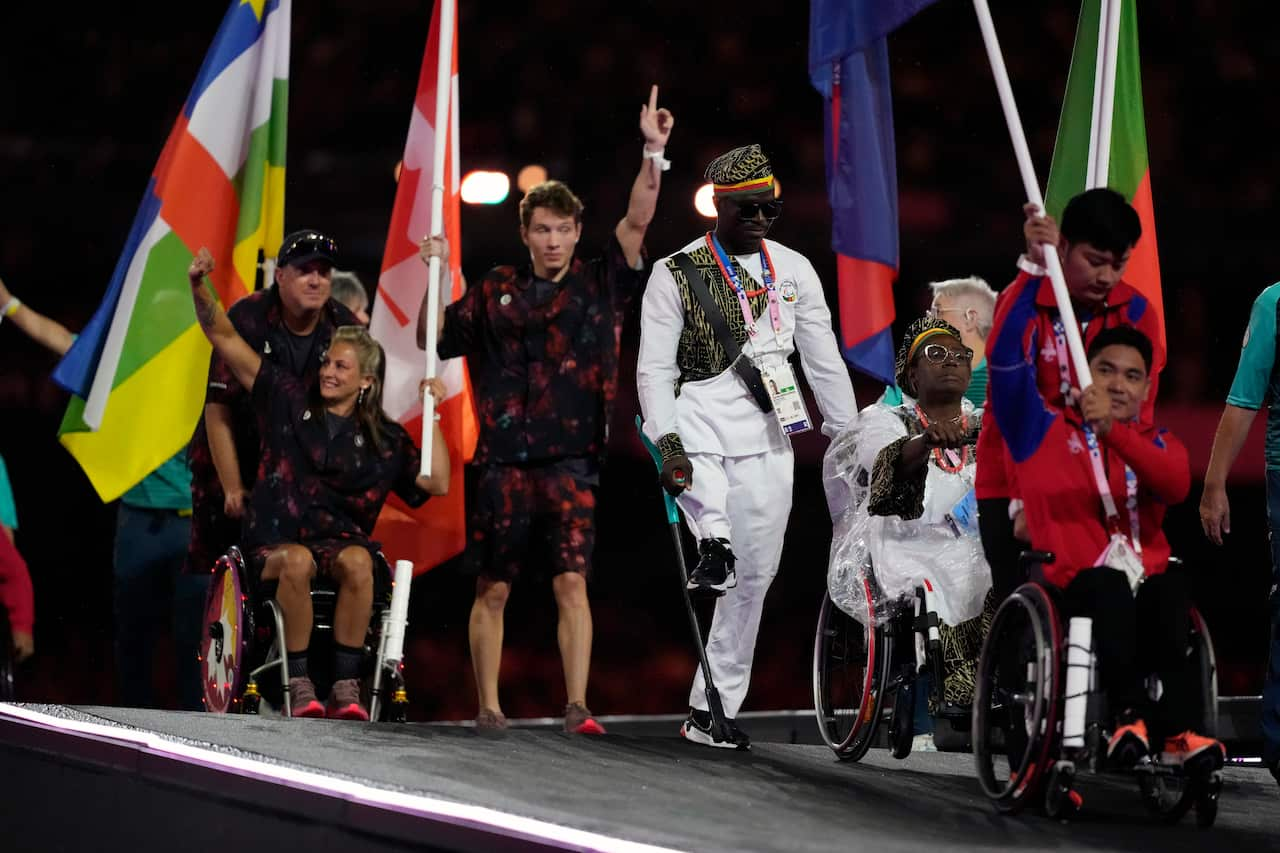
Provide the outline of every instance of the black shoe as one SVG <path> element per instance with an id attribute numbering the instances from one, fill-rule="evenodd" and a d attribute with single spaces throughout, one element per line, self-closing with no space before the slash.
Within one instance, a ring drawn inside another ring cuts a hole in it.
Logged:
<path id="1" fill-rule="evenodd" d="M 712 717 L 709 711 L 691 709 L 689 716 L 682 724 L 680 731 L 682 737 L 694 743 L 718 748 L 746 750 L 750 748 L 750 738 L 740 730 L 732 720 L 726 720 L 729 738 L 726 740 L 716 736 L 712 729 Z"/>
<path id="2" fill-rule="evenodd" d="M 726 725 L 730 740 L 734 743 L 739 750 L 749 750 L 751 743 L 749 735 L 739 727 L 734 719 L 726 719 Z"/>
<path id="3" fill-rule="evenodd" d="M 729 546 L 729 540 L 722 538 L 710 538 L 699 541 L 699 562 L 688 580 L 687 587 L 692 592 L 717 596 L 723 595 L 726 590 L 736 586 L 736 574 L 734 568 L 736 560 Z"/>

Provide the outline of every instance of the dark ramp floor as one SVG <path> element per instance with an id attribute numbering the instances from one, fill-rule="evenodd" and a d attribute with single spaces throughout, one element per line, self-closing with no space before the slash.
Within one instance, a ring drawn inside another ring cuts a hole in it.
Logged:
<path id="1" fill-rule="evenodd" d="M 1032 814 L 1011 818 L 997 815 L 979 792 L 968 754 L 918 753 L 902 762 L 877 749 L 857 764 L 840 763 L 822 746 L 760 743 L 748 754 L 692 746 L 674 737 L 612 735 L 590 738 L 537 729 L 514 729 L 501 739 L 480 738 L 470 728 L 453 725 L 381 725 L 87 707 L 58 712 L 155 732 L 193 744 L 233 750 L 382 787 L 473 804 L 637 842 L 693 851 L 1020 850 L 1170 851 L 1211 850 L 1245 853 L 1280 849 L 1280 791 L 1267 772 L 1246 768 L 1228 768 L 1216 827 L 1198 831 L 1191 815 L 1172 828 L 1154 823 L 1145 813 L 1131 779 L 1083 776 L 1084 813 L 1066 825 Z"/>

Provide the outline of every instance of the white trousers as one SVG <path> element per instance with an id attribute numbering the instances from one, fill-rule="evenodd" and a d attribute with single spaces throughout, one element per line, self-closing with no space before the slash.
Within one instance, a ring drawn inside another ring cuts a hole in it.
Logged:
<path id="1" fill-rule="evenodd" d="M 710 671 L 727 717 L 735 719 L 747 693 L 764 599 L 778 568 L 791 507 L 794 464 L 792 449 L 788 447 L 745 456 L 724 456 L 696 453 L 690 455 L 694 486 L 677 499 L 691 530 L 698 539 L 721 537 L 728 539 L 735 558 L 736 585 L 717 600 L 706 649 Z M 695 709 L 708 710 L 703 673 L 697 668 L 688 704 Z"/>

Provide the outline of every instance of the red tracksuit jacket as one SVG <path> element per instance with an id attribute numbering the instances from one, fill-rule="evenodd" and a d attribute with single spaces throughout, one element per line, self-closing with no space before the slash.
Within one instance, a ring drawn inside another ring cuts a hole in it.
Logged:
<path id="1" fill-rule="evenodd" d="M 1045 568 L 1048 581 L 1063 587 L 1081 570 L 1094 564 L 1111 539 L 1078 412 L 1053 405 L 1042 391 L 1045 374 L 1042 354 L 1036 349 L 1038 325 L 1042 311 L 1034 289 L 1009 290 L 1002 323 L 993 332 L 988 352 L 990 379 L 988 412 L 1003 435 L 1035 549 L 1054 552 L 1057 562 Z M 1131 529 L 1126 500 L 1125 464 L 1135 472 L 1138 483 L 1139 534 L 1143 560 L 1148 576 L 1165 570 L 1171 549 L 1161 527 L 1167 507 L 1185 500 L 1191 484 L 1186 447 L 1169 432 L 1141 422 L 1113 424 L 1107 435 L 1098 439 L 1110 486 L 1118 507 L 1120 529 L 1128 535 Z M 1058 388 L 1057 364 L 1053 364 L 1053 389 Z M 982 449 L 978 451 L 979 468 L 983 464 Z M 1032 330 L 1029 344 L 1026 329 Z"/>
<path id="2" fill-rule="evenodd" d="M 1047 406 L 1058 410 L 1064 406 L 1053 325 L 1059 313 L 1049 277 L 1020 271 L 1019 275 L 998 297 L 993 326 L 987 346 L 1006 330 L 1019 336 L 1022 348 L 1034 365 L 1037 386 Z M 1125 325 L 1133 326 L 1148 336 L 1156 347 L 1153 375 L 1163 366 L 1164 355 L 1159 350 L 1158 318 L 1143 295 L 1122 281 L 1114 286 L 1103 309 L 1090 315 L 1077 312 L 1077 319 L 1084 325 L 1083 342 L 1085 350 L 1103 328 Z M 976 497 L 980 499 L 1018 496 L 1011 480 L 1012 474 L 1001 429 L 993 414 L 996 392 L 994 384 L 989 384 L 988 398 L 977 448 Z M 1151 393 L 1143 410 L 1143 420 L 1152 420 L 1157 389 L 1154 378 Z M 1014 318 L 1009 315 L 1015 303 L 1023 305 Z M 1072 368 L 1072 386 L 1079 387 Z M 988 356 L 989 372 L 995 372 Z"/>

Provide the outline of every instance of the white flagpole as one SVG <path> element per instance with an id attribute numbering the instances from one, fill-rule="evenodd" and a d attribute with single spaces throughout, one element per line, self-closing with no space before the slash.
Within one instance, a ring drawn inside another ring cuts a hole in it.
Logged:
<path id="1" fill-rule="evenodd" d="M 440 0 L 440 25 L 438 43 L 437 82 L 435 112 L 433 127 L 433 178 L 429 228 L 430 235 L 441 233 L 443 226 L 443 202 L 445 187 L 444 167 L 450 127 L 450 105 L 455 7 L 455 0 Z M 440 285 L 440 258 L 434 256 L 429 259 L 424 377 L 429 378 L 435 377 L 438 369 L 437 346 L 437 333 Z M 435 407 L 434 397 L 424 390 L 423 399 L 422 446 L 420 476 L 427 476 L 431 472 Z"/>
<path id="2" fill-rule="evenodd" d="M 1013 146 L 1018 166 L 1028 201 L 1043 211 L 1044 201 L 1034 170 L 1026 139 L 991 16 L 987 0 L 973 0 L 975 9 Z M 1065 328 L 1069 352 L 1082 390 L 1093 383 L 1078 325 L 1066 286 L 1056 246 L 1047 243 L 1043 246 L 1045 265 L 1048 270 L 1054 294 Z"/>
<path id="3" fill-rule="evenodd" d="M 1095 73 L 1095 102 L 1094 129 L 1091 135 L 1091 143 L 1097 143 L 1090 153 L 1089 171 L 1092 176 L 1086 188 L 1105 187 L 1109 185 L 1109 163 L 1113 124 L 1115 85 L 1117 70 L 1118 45 L 1122 0 L 1102 0 L 1099 18 L 1099 53 L 1102 61 Z"/>

